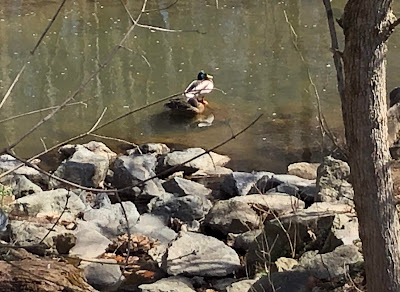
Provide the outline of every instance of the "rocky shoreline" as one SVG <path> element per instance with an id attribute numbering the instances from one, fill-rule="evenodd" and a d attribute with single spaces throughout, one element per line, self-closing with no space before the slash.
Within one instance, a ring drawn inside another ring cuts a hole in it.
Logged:
<path id="1" fill-rule="evenodd" d="M 32 291 L 12 289 L 12 281 L 34 281 L 16 277 L 22 272 L 14 266 L 28 267 L 33 279 L 37 278 L 35 272 L 40 271 L 42 276 L 53 274 L 48 270 L 41 271 L 39 262 L 53 266 L 58 275 L 35 284 L 39 288 L 44 285 L 48 291 L 63 291 L 67 288 L 77 291 L 208 291 L 298 291 L 331 291 L 346 284 L 346 277 L 361 272 L 362 262 L 357 218 L 353 206 L 353 192 L 349 179 L 350 170 L 347 163 L 328 156 L 319 164 L 301 162 L 289 165 L 287 175 L 268 172 L 237 172 L 225 167 L 230 157 L 196 148 L 172 152 L 166 144 L 148 143 L 129 150 L 124 155 L 117 155 L 102 143 L 93 141 L 82 145 L 67 145 L 58 150 L 63 160 L 53 174 L 63 180 L 50 177 L 37 169 L 36 165 L 20 167 L 0 180 L 1 207 L 0 226 L 2 242 L 1 255 L 0 291 Z M 1 155 L 0 160 L 0 173 L 8 171 L 21 164 L 9 155 Z"/>

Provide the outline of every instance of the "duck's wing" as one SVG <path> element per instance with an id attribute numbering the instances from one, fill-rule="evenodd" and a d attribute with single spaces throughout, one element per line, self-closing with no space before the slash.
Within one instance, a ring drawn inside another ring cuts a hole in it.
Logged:
<path id="1" fill-rule="evenodd" d="M 187 99 L 195 97 L 197 94 L 198 96 L 198 91 L 195 90 L 196 87 L 200 84 L 201 80 L 193 80 L 185 90 L 185 96 Z"/>
<path id="2" fill-rule="evenodd" d="M 197 94 L 200 95 L 208 94 L 213 90 L 214 86 L 214 84 L 212 80 L 201 80 L 192 90 L 192 92 Z"/>

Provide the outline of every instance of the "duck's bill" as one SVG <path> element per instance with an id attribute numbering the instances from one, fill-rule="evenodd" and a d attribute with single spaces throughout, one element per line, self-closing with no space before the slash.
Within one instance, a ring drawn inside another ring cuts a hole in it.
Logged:
<path id="1" fill-rule="evenodd" d="M 207 78 L 209 79 L 213 79 L 213 75 L 207 74 Z"/>

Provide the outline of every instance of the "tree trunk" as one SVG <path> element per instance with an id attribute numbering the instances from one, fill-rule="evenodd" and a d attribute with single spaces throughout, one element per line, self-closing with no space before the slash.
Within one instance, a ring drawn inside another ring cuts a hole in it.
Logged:
<path id="1" fill-rule="evenodd" d="M 367 290 L 371 292 L 380 291 L 400 291 L 400 255 L 399 244 L 400 226 L 399 219 L 393 199 L 393 185 L 390 170 L 390 157 L 387 130 L 386 77 L 386 41 L 392 29 L 390 19 L 392 14 L 390 7 L 392 1 L 386 0 L 349 0 L 345 8 L 343 20 L 345 39 L 345 48 L 343 54 L 343 58 L 345 78 L 345 88 L 342 107 L 351 171 L 351 176 L 355 195 L 354 200 L 359 219 L 360 237 L 362 241 L 367 281 Z"/>

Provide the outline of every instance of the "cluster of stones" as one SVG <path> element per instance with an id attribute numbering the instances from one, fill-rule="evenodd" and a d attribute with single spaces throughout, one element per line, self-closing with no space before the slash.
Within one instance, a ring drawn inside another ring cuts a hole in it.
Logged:
<path id="1" fill-rule="evenodd" d="M 351 267 L 362 261 L 358 243 L 358 224 L 353 207 L 353 190 L 348 180 L 350 172 L 347 163 L 327 156 L 321 164 L 297 163 L 288 166 L 288 174 L 277 174 L 269 172 L 237 172 L 225 167 L 230 159 L 226 156 L 211 152 L 184 164 L 184 162 L 205 152 L 202 148 L 191 148 L 181 151 L 171 151 L 165 144 L 149 143 L 127 151 L 125 155 L 118 156 L 102 143 L 93 141 L 83 145 L 66 145 L 59 150 L 64 160 L 54 172 L 56 176 L 87 188 L 100 189 L 119 189 L 123 207 L 117 202 L 113 193 L 84 190 L 72 187 L 59 180 L 50 178 L 33 168 L 24 166 L 3 178 L 1 184 L 9 187 L 15 199 L 3 211 L 0 217 L 0 230 L 3 238 L 22 246 L 43 243 L 48 250 L 83 259 L 81 266 L 90 285 L 99 290 L 120 286 L 126 291 L 195 291 L 199 288 L 207 288 L 211 291 L 311 291 L 315 279 L 322 280 L 344 277 Z M 162 278 L 147 284 L 133 283 L 123 276 L 119 265 L 101 264 L 99 258 L 117 236 L 127 233 L 128 226 L 131 234 L 147 235 L 159 244 L 148 252 L 163 274 Z M 12 169 L 20 163 L 7 155 L 0 156 L 0 173 Z M 60 217 L 59 224 L 53 227 L 52 222 Z M 45 237 L 51 227 L 53 231 Z"/>

